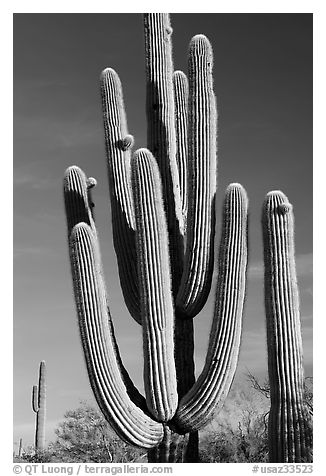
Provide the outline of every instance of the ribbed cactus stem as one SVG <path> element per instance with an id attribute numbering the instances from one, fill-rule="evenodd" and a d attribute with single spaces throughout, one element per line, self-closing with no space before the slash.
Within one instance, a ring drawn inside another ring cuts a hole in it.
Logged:
<path id="1" fill-rule="evenodd" d="M 168 244 L 168 235 L 163 203 L 161 180 L 157 164 L 151 153 L 146 149 L 139 149 L 134 155 L 132 162 L 132 179 L 135 207 L 138 265 L 140 283 L 142 324 L 143 334 L 144 364 L 144 380 L 147 403 L 149 410 L 158 421 L 168 421 L 173 417 L 178 403 L 175 366 L 174 361 L 174 314 Z"/>
<path id="2" fill-rule="evenodd" d="M 217 286 L 214 313 L 205 366 L 196 383 L 180 402 L 175 421 L 179 430 L 184 432 L 198 430 L 208 423 L 222 406 L 229 391 L 235 373 L 239 353 L 245 290 L 247 255 L 247 214 L 248 202 L 246 193 L 240 184 L 231 184 L 227 189 L 224 203 L 222 235 L 219 254 Z"/>
<path id="3" fill-rule="evenodd" d="M 175 117 L 173 84 L 172 35 L 169 14 L 150 13 L 144 15 L 144 25 L 145 39 L 147 94 L 146 99 L 148 148 L 153 154 L 158 164 L 162 180 L 164 207 L 166 211 L 170 242 L 171 266 L 173 293 L 176 295 L 182 273 L 183 255 L 183 243 L 184 225 L 181 204 L 179 174 L 177 165 L 176 152 Z"/>
<path id="4" fill-rule="evenodd" d="M 177 298 L 177 307 L 185 317 L 193 317 L 198 314 L 206 302 L 211 286 L 213 271 L 215 224 L 216 165 L 217 161 L 216 139 L 217 129 L 217 119 L 216 102 L 213 87 L 212 69 L 213 65 L 213 53 L 209 40 L 203 35 L 196 35 L 191 41 L 189 51 L 189 104 L 188 119 L 189 123 L 188 138 L 188 149 L 189 153 L 188 168 L 188 198 L 187 231 L 187 241 L 184 270 L 180 287 Z"/>
<path id="5" fill-rule="evenodd" d="M 83 222 L 74 227 L 70 237 L 70 251 L 75 294 L 81 338 L 90 382 L 98 404 L 104 415 L 118 435 L 125 441 L 131 444 L 145 448 L 150 448 L 157 445 L 163 437 L 163 426 L 150 418 L 142 409 L 137 406 L 128 392 L 120 370 L 115 350 L 116 346 L 112 328 L 109 324 L 109 318 L 105 293 L 104 279 L 101 270 L 101 264 L 97 239 L 90 227 Z"/>
<path id="6" fill-rule="evenodd" d="M 41 361 L 39 369 L 39 378 L 38 385 L 33 386 L 32 393 L 32 408 L 36 415 L 35 442 L 35 446 L 36 452 L 44 450 L 45 446 L 45 431 L 46 409 L 46 369 L 45 362 Z"/>
<path id="7" fill-rule="evenodd" d="M 187 174 L 188 170 L 187 163 L 188 146 L 187 141 L 188 113 L 188 98 L 189 92 L 187 76 L 181 71 L 175 71 L 173 74 L 174 100 L 175 104 L 175 118 L 176 140 L 176 155 L 179 174 L 180 189 L 182 213 L 183 216 L 184 226 L 186 225 L 188 202 L 187 195 L 188 197 L 188 179 Z"/>
<path id="8" fill-rule="evenodd" d="M 304 382 L 303 357 L 300 323 L 299 298 L 295 265 L 294 240 L 294 219 L 292 207 L 287 198 L 281 191 L 273 191 L 268 194 L 264 202 L 262 219 L 264 244 L 265 282 L 265 299 L 267 334 L 268 361 L 269 377 L 271 393 L 271 406 L 269 420 L 269 457 L 271 462 L 283 462 L 287 463 L 309 461 L 310 432 L 308 426 L 306 411 L 303 400 Z"/>
<path id="9" fill-rule="evenodd" d="M 181 399 L 191 388 L 195 381 L 194 345 L 194 325 L 193 320 L 187 319 L 178 319 L 176 315 L 175 328 L 175 349 L 176 347 L 175 361 L 177 373 L 178 391 L 179 399 Z"/>
<path id="10" fill-rule="evenodd" d="M 161 462 L 159 463 L 178 462 L 191 462 L 191 457 L 186 460 L 187 448 L 189 444 L 190 435 L 180 435 L 175 433 L 167 426 L 165 426 L 164 438 L 159 446 L 148 451 L 148 462 L 150 463 Z"/>
<path id="11" fill-rule="evenodd" d="M 127 307 L 132 316 L 137 322 L 141 324 L 139 294 L 137 284 L 137 268 L 134 231 L 135 225 L 131 185 L 131 149 L 134 141 L 132 136 L 128 133 L 126 115 L 124 105 L 122 87 L 119 77 L 113 69 L 107 68 L 101 73 L 101 90 L 106 148 L 111 205 L 113 240 L 118 262 L 119 276 L 123 293 Z"/>

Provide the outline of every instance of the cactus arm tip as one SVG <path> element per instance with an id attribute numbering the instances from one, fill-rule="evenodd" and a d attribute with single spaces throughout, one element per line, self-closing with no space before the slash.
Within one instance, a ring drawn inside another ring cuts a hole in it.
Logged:
<path id="1" fill-rule="evenodd" d="M 87 188 L 88 190 L 95 187 L 97 184 L 97 180 L 95 178 L 91 177 L 90 176 L 87 180 Z"/>
<path id="2" fill-rule="evenodd" d="M 96 180 L 92 178 L 88 179 L 82 169 L 75 165 L 67 168 L 64 177 L 63 188 L 67 222 L 68 237 L 75 225 L 80 222 L 85 222 L 91 225 L 95 229 L 93 214 L 93 205 L 91 197 L 91 190 L 96 184 Z"/>

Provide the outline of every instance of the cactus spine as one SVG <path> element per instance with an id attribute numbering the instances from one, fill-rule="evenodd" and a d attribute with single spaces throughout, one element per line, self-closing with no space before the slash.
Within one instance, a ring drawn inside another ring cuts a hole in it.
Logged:
<path id="1" fill-rule="evenodd" d="M 39 378 L 38 385 L 34 385 L 32 389 L 32 408 L 36 415 L 35 443 L 35 448 L 36 452 L 43 451 L 45 446 L 45 430 L 46 408 L 46 370 L 45 361 L 41 361 L 39 369 Z"/>
<path id="2" fill-rule="evenodd" d="M 131 153 L 133 140 L 128 131 L 120 80 L 116 72 L 108 67 L 101 75 L 101 89 L 111 203 L 113 235 L 123 293 L 131 315 L 142 326 L 143 336 L 145 399 L 137 391 L 122 363 L 115 337 L 106 294 L 98 239 L 92 211 L 91 187 L 95 184 L 76 165 L 68 168 L 65 175 L 64 188 L 71 265 L 81 338 L 91 386 L 101 410 L 118 435 L 127 442 L 148 449 L 148 461 L 177 461 L 182 450 L 182 461 L 196 461 L 198 454 L 198 431 L 206 425 L 223 404 L 234 376 L 239 352 L 247 259 L 247 195 L 240 184 L 231 184 L 227 189 L 223 209 L 223 226 L 219 252 L 215 310 L 213 315 L 208 352 L 204 368 L 196 383 L 194 373 L 194 356 L 193 317 L 199 313 L 206 301 L 211 287 L 214 257 L 216 174 L 216 127 L 217 117 L 212 75 L 212 48 L 205 35 L 196 35 L 191 42 L 189 52 L 189 85 L 185 73 L 173 71 L 171 32 L 169 14 L 144 14 L 146 61 L 148 137 L 148 148 Z"/>
<path id="3" fill-rule="evenodd" d="M 271 393 L 271 404 L 269 420 L 269 454 L 270 462 L 283 462 L 288 463 L 309 461 L 311 442 L 311 435 L 308 416 L 303 402 L 304 380 L 302 342 L 300 324 L 299 298 L 295 266 L 294 247 L 294 219 L 292 207 L 285 195 L 279 191 L 269 192 L 265 200 L 263 208 L 263 228 L 265 272 L 265 298 L 269 377 Z"/>

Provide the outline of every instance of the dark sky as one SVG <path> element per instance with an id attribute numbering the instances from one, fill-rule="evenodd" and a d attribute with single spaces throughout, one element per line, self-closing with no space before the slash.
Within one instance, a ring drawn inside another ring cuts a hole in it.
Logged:
<path id="1" fill-rule="evenodd" d="M 48 438 L 52 438 L 52 430 L 65 411 L 78 405 L 80 398 L 92 399 L 79 342 L 68 259 L 62 191 L 62 176 L 69 165 L 76 164 L 98 180 L 94 198 L 111 308 L 124 361 L 136 384 L 142 386 L 141 334 L 138 327 L 129 316 L 121 295 L 112 243 L 99 87 L 99 73 L 109 65 L 119 73 L 122 82 L 130 132 L 135 136 L 135 148 L 146 146 L 144 54 L 142 16 L 138 14 L 14 14 L 14 441 L 23 436 L 26 442 L 32 443 L 34 416 L 30 407 L 31 386 L 36 383 L 39 360 L 46 359 L 48 371 Z M 237 378 L 239 382 L 247 369 L 260 376 L 267 373 L 263 297 L 262 241 L 260 220 L 262 203 L 267 191 L 279 189 L 286 193 L 294 207 L 296 223 L 296 249 L 306 370 L 310 375 L 312 366 L 312 14 L 172 14 L 174 67 L 186 71 L 188 43 L 194 34 L 203 33 L 210 39 L 214 52 L 214 82 L 219 114 L 217 235 L 219 231 L 222 198 L 227 184 L 238 181 L 246 188 L 250 203 L 250 248 L 249 279 L 242 345 Z M 198 372 L 204 362 L 212 310 L 211 298 L 196 321 L 196 361 Z"/>

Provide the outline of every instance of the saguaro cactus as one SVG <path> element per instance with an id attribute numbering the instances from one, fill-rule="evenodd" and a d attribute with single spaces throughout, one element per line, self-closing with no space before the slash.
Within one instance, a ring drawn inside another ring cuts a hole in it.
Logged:
<path id="1" fill-rule="evenodd" d="M 285 195 L 279 191 L 269 192 L 265 200 L 263 210 L 263 224 L 265 275 L 265 300 L 267 333 L 268 363 L 271 403 L 269 422 L 269 457 L 271 462 L 302 462 L 310 460 L 311 440 L 311 430 L 309 426 L 309 417 L 303 401 L 304 383 L 303 358 L 300 324 L 299 298 L 295 266 L 294 245 L 294 220 L 292 206 Z"/>
<path id="2" fill-rule="evenodd" d="M 118 435 L 127 442 L 148 449 L 149 461 L 179 461 L 181 451 L 183 461 L 196 461 L 198 457 L 198 431 L 210 421 L 227 396 L 236 368 L 240 344 L 247 258 L 247 196 L 241 185 L 234 183 L 227 188 L 223 208 L 223 222 L 217 268 L 218 273 L 215 306 L 206 361 L 199 378 L 195 383 L 193 320 L 206 302 L 211 287 L 214 259 L 216 173 L 216 139 L 217 117 L 212 76 L 213 55 L 211 46 L 205 35 L 197 35 L 191 41 L 189 51 L 189 86 L 186 75 L 179 71 L 173 72 L 170 19 L 168 14 L 144 14 L 147 90 L 148 148 L 131 153 L 133 138 L 128 132 L 121 85 L 117 72 L 109 68 L 101 74 L 101 88 L 112 215 L 113 239 L 117 257 L 121 284 L 126 304 L 133 318 L 142 325 L 143 339 L 145 398 L 136 389 L 122 363 L 115 337 L 106 294 L 97 233 L 92 210 L 91 188 L 95 182 L 76 166 L 69 167 L 65 173 L 64 188 L 71 265 L 81 338 L 91 386 L 101 410 Z"/>
<path id="3" fill-rule="evenodd" d="M 22 456 L 23 444 L 23 440 L 21 437 L 19 441 L 18 456 L 20 457 Z"/>
<path id="4" fill-rule="evenodd" d="M 36 452 L 44 450 L 45 444 L 45 430 L 46 408 L 46 370 L 45 361 L 41 361 L 39 369 L 39 380 L 38 385 L 34 385 L 32 391 L 32 408 L 36 415 L 35 442 L 35 446 Z"/>

